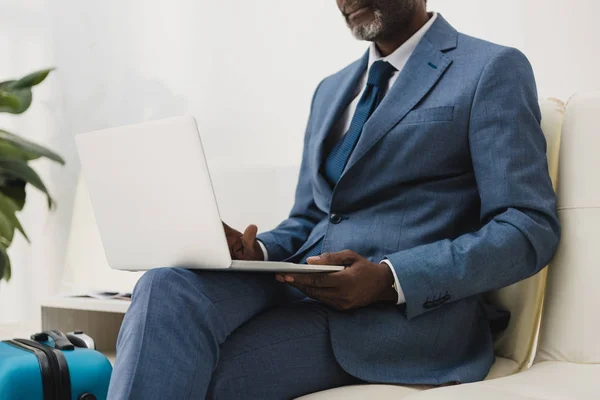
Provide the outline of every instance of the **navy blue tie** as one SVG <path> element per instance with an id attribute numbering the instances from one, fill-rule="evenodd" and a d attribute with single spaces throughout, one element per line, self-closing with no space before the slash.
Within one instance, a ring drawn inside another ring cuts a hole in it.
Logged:
<path id="1" fill-rule="evenodd" d="M 349 130 L 331 151 L 324 163 L 323 173 L 329 184 L 333 187 L 337 184 L 343 173 L 349 159 L 361 135 L 365 124 L 373 113 L 383 98 L 388 81 L 396 70 L 392 65 L 385 61 L 380 60 L 373 63 L 369 71 L 366 87 L 354 113 Z M 307 258 L 321 254 L 323 237 L 309 249 L 302 258 L 301 263 L 306 263 Z"/>

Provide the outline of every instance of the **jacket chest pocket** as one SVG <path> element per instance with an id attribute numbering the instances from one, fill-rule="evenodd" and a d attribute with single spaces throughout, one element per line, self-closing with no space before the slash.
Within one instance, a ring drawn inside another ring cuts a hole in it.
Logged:
<path id="1" fill-rule="evenodd" d="M 414 110 L 408 113 L 399 123 L 400 125 L 407 124 L 425 123 L 440 122 L 446 122 L 453 121 L 454 117 L 454 106 L 442 106 L 444 107 L 439 107 L 420 109 Z"/>

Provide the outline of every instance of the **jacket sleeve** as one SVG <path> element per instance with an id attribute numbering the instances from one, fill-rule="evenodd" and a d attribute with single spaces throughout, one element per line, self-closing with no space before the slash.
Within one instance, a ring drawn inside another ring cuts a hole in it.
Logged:
<path id="1" fill-rule="evenodd" d="M 281 261 L 295 254 L 306 241 L 314 226 L 325 217 L 325 213 L 318 208 L 314 202 L 313 193 L 312 175 L 309 167 L 310 161 L 309 146 L 311 133 L 313 132 L 313 109 L 318 90 L 321 85 L 319 84 L 313 96 L 310 115 L 305 134 L 302 161 L 297 185 L 295 195 L 295 201 L 288 218 L 286 219 L 273 230 L 260 234 L 256 237 L 266 246 L 269 256 L 269 261 Z"/>
<path id="2" fill-rule="evenodd" d="M 526 57 L 519 50 L 504 48 L 491 58 L 481 76 L 473 100 L 470 120 L 469 143 L 475 177 L 481 201 L 481 229 L 461 236 L 453 240 L 444 240 L 401 251 L 387 256 L 394 267 L 405 295 L 407 317 L 411 319 L 446 303 L 507 286 L 532 276 L 549 263 L 557 247 L 560 236 L 560 227 L 556 212 L 556 200 L 548 172 L 546 153 L 546 142 L 540 126 L 541 116 L 533 71 Z"/>

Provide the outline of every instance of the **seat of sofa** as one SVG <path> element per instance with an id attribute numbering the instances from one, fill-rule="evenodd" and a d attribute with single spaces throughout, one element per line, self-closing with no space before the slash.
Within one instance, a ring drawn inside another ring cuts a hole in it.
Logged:
<path id="1" fill-rule="evenodd" d="M 407 400 L 545 400 L 567 399 L 572 400 L 584 400 L 598 398 L 600 391 L 600 364 L 581 364 L 552 361 L 537 364 L 527 371 L 507 377 L 478 383 L 443 388 L 414 394 L 403 398 Z"/>
<path id="2" fill-rule="evenodd" d="M 350 400 L 357 399 L 366 399 L 368 398 L 380 400 L 394 400 L 403 399 L 410 395 L 416 394 L 423 391 L 425 387 L 410 387 L 395 385 L 365 384 L 367 385 L 357 385 L 338 388 L 320 392 L 308 395 L 298 398 L 298 400 L 339 400 L 346 399 Z M 497 357 L 495 362 L 486 379 L 487 380 L 510 375 L 517 373 L 519 369 L 519 365 L 514 361 L 508 359 Z"/>

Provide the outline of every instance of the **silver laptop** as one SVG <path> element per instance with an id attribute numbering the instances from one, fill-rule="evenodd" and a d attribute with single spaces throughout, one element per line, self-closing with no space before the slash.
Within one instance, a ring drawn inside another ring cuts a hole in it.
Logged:
<path id="1" fill-rule="evenodd" d="M 313 266 L 279 262 L 239 261 L 231 259 L 199 133 L 194 117 L 187 116 L 109 129 L 77 135 L 76 140 L 84 176 L 108 262 L 111 268 L 125 270 L 146 270 L 155 268 L 176 266 L 194 269 L 235 270 L 266 272 L 334 272 L 344 268 L 337 266 Z"/>

